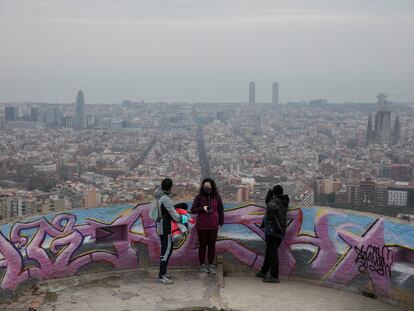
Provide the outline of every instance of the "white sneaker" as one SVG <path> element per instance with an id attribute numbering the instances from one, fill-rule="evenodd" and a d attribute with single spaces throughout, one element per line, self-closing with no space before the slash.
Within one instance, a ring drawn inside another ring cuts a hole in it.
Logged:
<path id="1" fill-rule="evenodd" d="M 162 277 L 158 279 L 158 282 L 163 284 L 168 285 L 174 284 L 174 282 L 166 276 L 165 275 L 163 276 Z"/>
<path id="2" fill-rule="evenodd" d="M 201 265 L 200 269 L 200 273 L 209 273 L 209 267 L 207 265 L 203 264 L 204 265 Z"/>
<path id="3" fill-rule="evenodd" d="M 214 265 L 209 265 L 209 267 L 208 267 L 210 275 L 216 275 L 217 273 L 216 269 Z"/>

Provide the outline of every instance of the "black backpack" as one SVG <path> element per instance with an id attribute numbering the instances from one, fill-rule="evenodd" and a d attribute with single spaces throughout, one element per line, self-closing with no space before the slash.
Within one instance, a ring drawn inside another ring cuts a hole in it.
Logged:
<path id="1" fill-rule="evenodd" d="M 278 197 L 273 197 L 267 205 L 266 217 L 267 217 L 269 227 L 268 230 L 268 234 L 274 235 L 274 234 L 283 236 L 285 232 L 286 228 L 286 219 L 287 207 Z"/>

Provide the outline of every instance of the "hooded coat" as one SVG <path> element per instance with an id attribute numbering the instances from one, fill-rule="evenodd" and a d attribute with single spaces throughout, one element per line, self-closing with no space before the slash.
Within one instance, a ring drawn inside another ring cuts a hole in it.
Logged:
<path id="1" fill-rule="evenodd" d="M 172 201 L 168 193 L 163 190 L 159 189 L 154 193 L 155 198 L 160 206 L 161 213 L 161 217 L 160 221 L 156 222 L 156 226 L 157 234 L 160 235 L 171 234 L 171 221 L 173 220 L 177 222 L 182 222 L 182 217 L 178 214 Z"/>
<path id="2" fill-rule="evenodd" d="M 289 202 L 289 198 L 288 195 L 275 195 L 271 197 L 267 204 L 266 214 L 265 215 L 262 226 L 264 229 L 265 235 L 280 238 L 284 237 L 287 225 L 287 221 L 286 221 Z"/>

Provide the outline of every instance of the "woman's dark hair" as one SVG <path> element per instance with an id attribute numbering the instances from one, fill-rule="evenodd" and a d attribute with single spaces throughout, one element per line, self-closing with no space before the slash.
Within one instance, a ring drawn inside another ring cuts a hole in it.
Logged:
<path id="1" fill-rule="evenodd" d="M 165 191 L 170 191 L 172 187 L 173 183 L 173 182 L 170 178 L 166 178 L 162 181 L 161 185 L 161 189 Z"/>
<path id="2" fill-rule="evenodd" d="M 211 184 L 211 196 L 214 197 L 219 197 L 220 195 L 218 189 L 214 180 L 210 178 L 206 178 L 202 181 L 201 186 L 199 192 L 199 194 L 205 194 L 204 189 L 204 185 L 207 181 L 208 182 Z"/>
<path id="3" fill-rule="evenodd" d="M 266 196 L 265 203 L 268 204 L 271 199 L 274 195 L 283 195 L 284 191 L 282 186 L 281 185 L 277 185 L 270 189 L 269 190 Z"/>

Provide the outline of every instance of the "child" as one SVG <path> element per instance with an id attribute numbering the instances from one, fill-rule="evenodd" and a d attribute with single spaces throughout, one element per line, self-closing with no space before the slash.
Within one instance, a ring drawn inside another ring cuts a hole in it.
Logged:
<path id="1" fill-rule="evenodd" d="M 178 223 L 173 220 L 171 222 L 171 230 L 173 243 L 174 247 L 180 247 L 184 242 L 187 236 L 189 231 L 189 227 L 188 222 L 192 224 L 196 223 L 195 222 L 191 217 L 187 210 L 188 208 L 188 204 L 184 203 L 179 203 L 175 205 L 175 209 L 178 214 L 187 219 L 188 220 L 182 223 Z"/>

